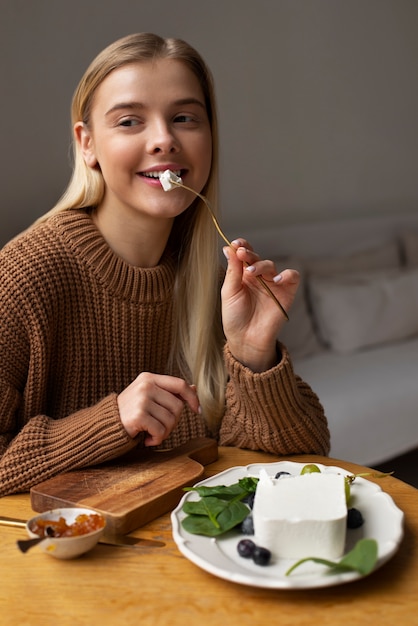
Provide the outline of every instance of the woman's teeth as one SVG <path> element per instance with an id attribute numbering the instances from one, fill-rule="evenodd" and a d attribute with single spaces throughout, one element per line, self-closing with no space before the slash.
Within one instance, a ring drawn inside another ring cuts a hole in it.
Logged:
<path id="1" fill-rule="evenodd" d="M 152 171 L 150 172 L 145 172 L 141 174 L 145 177 L 159 179 L 161 175 L 161 171 Z M 176 176 L 180 177 L 181 175 L 181 170 L 171 170 Z"/>

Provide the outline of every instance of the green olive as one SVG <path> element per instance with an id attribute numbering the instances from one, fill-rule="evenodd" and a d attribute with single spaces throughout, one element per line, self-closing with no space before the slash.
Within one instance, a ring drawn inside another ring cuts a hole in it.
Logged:
<path id="1" fill-rule="evenodd" d="M 350 479 L 347 477 L 345 477 L 345 496 L 347 505 L 348 505 L 350 500 L 351 494 L 351 486 L 350 488 L 351 483 Z"/>
<path id="2" fill-rule="evenodd" d="M 311 473 L 320 473 L 321 471 L 317 465 L 313 464 L 306 464 L 301 470 L 301 475 Z"/>

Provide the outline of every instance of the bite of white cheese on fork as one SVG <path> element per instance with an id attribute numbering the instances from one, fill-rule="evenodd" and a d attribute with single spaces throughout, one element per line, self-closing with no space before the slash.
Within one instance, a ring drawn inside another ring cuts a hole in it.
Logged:
<path id="1" fill-rule="evenodd" d="M 179 183 L 182 184 L 182 179 L 173 172 L 171 170 L 167 169 L 159 175 L 159 178 L 164 191 L 168 191 L 175 188 L 175 183 Z"/>

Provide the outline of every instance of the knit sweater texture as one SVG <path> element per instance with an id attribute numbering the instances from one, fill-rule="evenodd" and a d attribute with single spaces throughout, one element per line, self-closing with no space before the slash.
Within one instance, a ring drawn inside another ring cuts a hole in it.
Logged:
<path id="1" fill-rule="evenodd" d="M 117 395 L 142 372 L 180 375 L 167 367 L 173 320 L 172 290 L 176 268 L 173 258 L 163 257 L 157 268 L 145 269 L 132 266 L 113 253 L 95 226 L 88 212 L 81 210 L 68 210 L 31 229 L 5 246 L 0 255 L 0 495 L 24 491 L 56 474 L 109 461 L 143 444 L 143 440 L 130 438 L 123 426 L 118 412 Z M 254 373 L 234 359 L 226 344 L 223 348 L 228 375 L 225 412 L 217 434 L 209 432 L 204 416 L 193 414 L 186 405 L 178 424 L 161 448 L 176 447 L 195 437 L 216 436 L 219 444 L 267 451 L 279 455 L 302 453 L 328 454 L 329 432 L 321 403 L 309 386 L 294 374 L 289 354 L 283 345 L 281 362 L 267 372 Z"/>

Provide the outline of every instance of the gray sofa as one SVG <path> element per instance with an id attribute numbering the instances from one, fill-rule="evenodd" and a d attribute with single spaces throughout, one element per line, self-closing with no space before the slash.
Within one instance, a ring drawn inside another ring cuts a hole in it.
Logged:
<path id="1" fill-rule="evenodd" d="M 292 267 L 301 271 L 302 284 L 290 314 L 290 319 L 280 337 L 291 353 L 295 371 L 310 384 L 320 398 L 328 418 L 331 432 L 331 456 L 372 466 L 404 453 L 418 446 L 418 211 L 413 214 L 386 215 L 378 217 L 299 224 L 232 234 L 245 236 L 263 257 L 275 259 L 279 268 Z"/>

